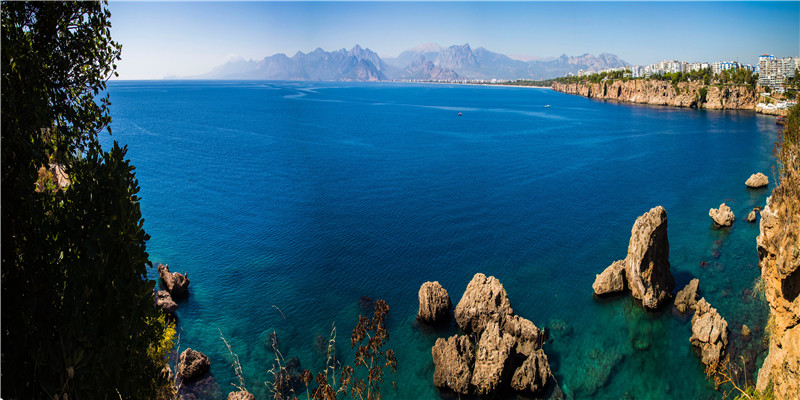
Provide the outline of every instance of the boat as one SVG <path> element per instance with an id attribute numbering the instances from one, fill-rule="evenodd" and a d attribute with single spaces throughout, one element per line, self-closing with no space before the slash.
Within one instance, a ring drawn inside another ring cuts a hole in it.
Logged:
<path id="1" fill-rule="evenodd" d="M 462 113 L 460 112 L 459 111 L 457 115 L 459 116 L 462 116 Z"/>
<path id="2" fill-rule="evenodd" d="M 546 103 L 545 108 L 549 108 L 550 106 L 551 105 L 547 104 Z"/>
<path id="3" fill-rule="evenodd" d="M 778 116 L 776 120 L 776 124 L 779 125 L 784 125 L 785 123 L 785 116 Z"/>

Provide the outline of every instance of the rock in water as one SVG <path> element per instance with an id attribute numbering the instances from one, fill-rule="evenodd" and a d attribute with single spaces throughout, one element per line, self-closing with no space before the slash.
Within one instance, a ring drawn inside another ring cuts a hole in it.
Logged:
<path id="1" fill-rule="evenodd" d="M 755 222 L 756 218 L 756 214 L 755 210 L 751 210 L 751 211 L 746 218 L 747 222 Z"/>
<path id="2" fill-rule="evenodd" d="M 640 300 L 646 308 L 655 309 L 671 298 L 671 292 L 674 288 L 674 279 L 670 272 L 669 253 L 669 244 L 667 234 L 667 215 L 665 210 L 661 205 L 638 217 L 633 226 L 629 243 L 628 254 L 625 260 L 625 275 L 627 283 L 633 297 Z"/>
<path id="3" fill-rule="evenodd" d="M 179 362 L 178 369 L 184 383 L 189 383 L 195 381 L 201 377 L 210 370 L 210 361 L 207 356 L 200 352 L 188 348 L 179 356 Z"/>
<path id="4" fill-rule="evenodd" d="M 529 357 L 534 354 L 537 349 L 541 349 L 546 340 L 545 333 L 534 325 L 531 321 L 516 315 L 506 318 L 504 325 L 502 327 L 502 331 L 516 338 L 515 353 Z"/>
<path id="5" fill-rule="evenodd" d="M 504 381 L 510 369 L 512 361 L 512 350 L 516 342 L 514 337 L 501 331 L 498 322 L 493 320 L 488 323 L 480 336 L 471 383 L 475 388 L 477 395 L 490 395 L 494 393 Z"/>
<path id="6" fill-rule="evenodd" d="M 535 393 L 540 391 L 544 388 L 551 373 L 548 360 L 546 355 L 542 349 L 538 349 L 535 353 L 528 357 L 514 373 L 511 380 L 511 387 L 515 390 L 522 392 L 526 392 Z"/>
<path id="7" fill-rule="evenodd" d="M 188 287 L 189 283 L 188 274 L 185 275 L 177 272 L 171 273 L 168 265 L 159 264 L 157 268 L 161 279 L 164 284 L 165 289 L 174 297 L 178 297 L 186 295 L 188 292 Z"/>
<path id="8" fill-rule="evenodd" d="M 168 291 L 164 290 L 159 290 L 156 294 L 156 305 L 170 315 L 174 315 L 174 314 L 178 307 L 177 303 L 174 301 Z"/>
<path id="9" fill-rule="evenodd" d="M 241 391 L 230 392 L 228 396 L 227 395 L 227 400 L 255 400 L 255 397 L 250 393 L 244 390 L 239 390 Z"/>
<path id="10" fill-rule="evenodd" d="M 757 188 L 764 187 L 768 185 L 768 177 L 759 171 L 758 173 L 754 174 L 749 177 L 745 183 L 747 187 L 753 188 Z"/>
<path id="11" fill-rule="evenodd" d="M 701 361 L 707 366 L 716 367 L 725 354 L 728 343 L 728 325 L 725 319 L 720 316 L 716 309 L 712 308 L 703 298 L 697 303 L 696 312 L 693 317 L 691 322 L 692 326 L 692 334 L 690 341 L 694 347 L 700 351 Z"/>
<path id="12" fill-rule="evenodd" d="M 710 208 L 709 215 L 717 228 L 731 226 L 735 218 L 733 213 L 729 207 L 722 203 L 718 209 Z"/>
<path id="13" fill-rule="evenodd" d="M 747 325 L 742 325 L 741 332 L 741 334 L 744 340 L 749 340 L 750 338 L 751 332 Z"/>
<path id="14" fill-rule="evenodd" d="M 465 292 L 455 309 L 455 319 L 461 329 L 468 333 L 474 333 L 478 335 L 482 333 L 488 322 L 495 321 L 502 325 L 506 317 L 513 314 L 506 292 L 501 283 L 494 277 L 487 277 L 481 273 L 477 273 L 469 283 Z"/>
<path id="15" fill-rule="evenodd" d="M 695 308 L 697 303 L 699 280 L 696 278 L 694 278 L 682 290 L 677 293 L 674 303 L 679 312 L 684 313 L 688 309 Z"/>
<path id="16" fill-rule="evenodd" d="M 450 311 L 452 306 L 450 298 L 446 290 L 437 282 L 425 282 L 421 287 L 418 294 L 419 301 L 418 320 L 431 324 L 441 324 L 448 320 Z"/>
<path id="17" fill-rule="evenodd" d="M 602 272 L 601 274 L 597 275 L 592 287 L 596 295 L 610 294 L 624 291 L 626 286 L 625 271 L 625 260 L 620 260 L 613 263 Z"/>
<path id="18" fill-rule="evenodd" d="M 475 355 L 474 346 L 468 336 L 456 336 L 445 339 L 441 338 L 437 339 L 435 344 L 432 349 L 432 356 L 435 368 L 433 377 L 434 385 L 441 388 L 448 388 L 460 394 L 468 394 L 472 375 L 472 370 L 475 359 Z"/>

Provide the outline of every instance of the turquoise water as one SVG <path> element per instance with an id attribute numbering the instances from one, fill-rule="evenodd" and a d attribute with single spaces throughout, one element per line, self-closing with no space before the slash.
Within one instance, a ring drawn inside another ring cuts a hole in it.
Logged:
<path id="1" fill-rule="evenodd" d="M 270 332 L 276 331 L 284 357 L 298 356 L 303 368 L 321 370 L 325 358 L 324 345 L 335 323 L 337 352 L 342 359 L 351 359 L 349 337 L 359 314 L 367 311 L 365 296 L 388 301 L 390 342 L 398 357 L 398 374 L 387 376 L 383 391 L 386 399 L 445 398 L 432 384 L 431 347 L 436 338 L 456 332 L 421 329 L 415 323 L 418 287 L 427 280 L 439 280 L 457 304 L 470 278 L 477 272 L 496 276 L 504 284 L 515 312 L 550 330 L 552 340 L 545 347 L 559 386 L 569 399 L 717 398 L 690 346 L 690 320 L 667 310 L 649 314 L 627 297 L 597 300 L 590 288 L 596 274 L 625 255 L 634 219 L 654 206 L 663 205 L 668 212 L 670 259 L 677 290 L 698 276 L 701 294 L 726 318 L 733 333 L 733 353 L 763 357 L 761 341 L 768 311 L 764 301 L 748 294 L 759 274 L 755 241 L 759 228 L 743 219 L 752 207 L 763 205 L 770 190 L 748 190 L 743 181 L 759 170 L 772 178 L 772 146 L 777 137 L 774 118 L 741 111 L 707 111 L 598 102 L 545 89 L 434 85 L 258 82 L 110 82 L 113 119 L 113 139 L 128 145 L 139 181 L 151 260 L 189 273 L 191 294 L 178 310 L 181 349 L 192 347 L 209 355 L 222 399 L 237 381 L 220 330 L 240 358 L 248 390 L 265 399 L 274 355 L 266 345 Z M 714 231 L 707 212 L 725 201 L 738 217 L 730 230 Z M 752 340 L 744 342 L 737 333 L 745 323 L 754 331 Z"/>

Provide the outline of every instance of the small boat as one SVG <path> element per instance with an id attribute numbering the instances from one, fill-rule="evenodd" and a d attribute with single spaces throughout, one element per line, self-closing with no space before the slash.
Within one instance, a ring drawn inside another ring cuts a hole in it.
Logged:
<path id="1" fill-rule="evenodd" d="M 459 111 L 457 115 L 459 116 L 462 116 L 462 113 L 460 112 Z"/>
<path id="2" fill-rule="evenodd" d="M 779 125 L 784 125 L 785 123 L 785 116 L 778 116 L 776 120 L 776 124 Z"/>
<path id="3" fill-rule="evenodd" d="M 545 108 L 550 108 L 550 106 L 551 105 L 547 104 L 546 103 Z"/>

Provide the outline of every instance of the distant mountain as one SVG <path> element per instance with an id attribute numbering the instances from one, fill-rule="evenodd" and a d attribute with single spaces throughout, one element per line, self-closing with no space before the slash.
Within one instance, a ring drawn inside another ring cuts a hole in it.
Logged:
<path id="1" fill-rule="evenodd" d="M 472 49 L 469 44 L 457 45 L 444 48 L 434 43 L 426 43 L 405 51 L 395 58 L 382 59 L 374 52 L 356 45 L 350 50 L 341 49 L 337 51 L 327 52 L 319 48 L 308 54 L 299 52 L 290 58 L 283 54 L 277 54 L 258 61 L 236 59 L 215 68 L 208 73 L 194 78 L 205 79 L 301 80 L 344 81 L 371 81 L 404 79 L 425 80 L 488 79 L 549 79 L 584 70 L 591 71 L 628 66 L 629 64 L 612 54 L 603 53 L 598 56 L 587 54 L 575 57 L 563 55 L 554 59 L 543 59 L 525 62 L 482 48 Z"/>

